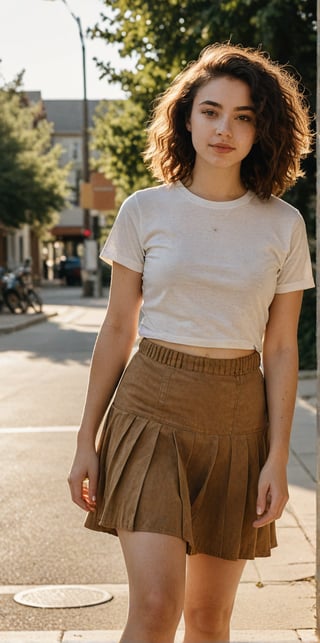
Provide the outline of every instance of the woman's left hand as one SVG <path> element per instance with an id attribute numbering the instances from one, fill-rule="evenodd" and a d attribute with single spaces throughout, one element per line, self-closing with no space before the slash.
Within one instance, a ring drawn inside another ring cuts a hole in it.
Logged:
<path id="1" fill-rule="evenodd" d="M 257 509 L 257 518 L 253 523 L 254 528 L 259 528 L 268 524 L 281 517 L 284 508 L 289 498 L 286 470 L 286 463 L 281 461 L 273 462 L 267 460 L 260 473 L 258 486 Z"/>

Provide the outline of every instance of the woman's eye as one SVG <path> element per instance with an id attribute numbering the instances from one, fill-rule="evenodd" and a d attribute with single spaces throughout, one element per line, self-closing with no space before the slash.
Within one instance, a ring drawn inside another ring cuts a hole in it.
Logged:
<path id="1" fill-rule="evenodd" d="M 253 122 L 253 121 L 252 117 L 245 114 L 243 114 L 238 116 L 238 120 L 248 122 Z"/>
<path id="2" fill-rule="evenodd" d="M 203 115 L 204 114 L 209 117 L 213 117 L 217 116 L 217 112 L 215 110 L 207 109 L 203 111 Z"/>

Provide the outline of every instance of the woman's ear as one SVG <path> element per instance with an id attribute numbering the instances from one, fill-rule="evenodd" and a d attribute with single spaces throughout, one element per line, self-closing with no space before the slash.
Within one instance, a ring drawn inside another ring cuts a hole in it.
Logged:
<path id="1" fill-rule="evenodd" d="M 186 128 L 190 133 L 191 131 L 191 125 L 189 117 L 186 121 Z"/>

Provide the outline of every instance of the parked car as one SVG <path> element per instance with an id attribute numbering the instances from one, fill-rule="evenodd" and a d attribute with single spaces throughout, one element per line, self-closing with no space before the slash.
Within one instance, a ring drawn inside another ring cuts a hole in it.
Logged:
<path id="1" fill-rule="evenodd" d="M 81 285 L 82 281 L 81 272 L 81 261 L 80 257 L 74 256 L 66 257 L 60 261 L 58 272 L 58 278 L 65 281 L 65 283 L 69 286 Z"/>

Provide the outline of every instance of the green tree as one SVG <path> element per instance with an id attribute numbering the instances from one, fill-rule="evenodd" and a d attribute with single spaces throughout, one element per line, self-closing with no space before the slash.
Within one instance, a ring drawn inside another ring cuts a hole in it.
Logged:
<path id="1" fill-rule="evenodd" d="M 104 0 L 106 10 L 101 26 L 97 25 L 91 30 L 92 37 L 102 38 L 111 43 L 118 43 L 120 55 L 126 60 L 133 58 L 136 62 L 136 69 L 132 72 L 125 70 L 118 72 L 112 67 L 111 63 L 99 62 L 102 73 L 107 73 L 110 79 L 120 82 L 124 90 L 140 99 L 142 95 L 156 93 L 167 83 L 168 77 L 176 74 L 186 62 L 196 57 L 201 49 L 212 42 L 229 40 L 249 46 L 261 46 L 270 53 L 272 57 L 283 63 L 289 62 L 299 70 L 310 89 L 315 89 L 316 3 L 312 0 L 233 0 L 213 1 L 209 3 L 205 0 L 169 0 L 155 4 L 152 0 L 133 0 L 129 6 L 126 0 Z"/>
<path id="2" fill-rule="evenodd" d="M 306 96 L 314 114 L 316 102 L 316 3 L 312 0 L 226 0 L 220 2 L 216 0 L 171 0 L 155 3 L 151 0 L 134 0 L 128 5 L 127 0 L 104 0 L 105 10 L 101 17 L 101 22 L 91 29 L 91 37 L 104 39 L 110 43 L 116 43 L 124 64 L 121 70 L 114 68 L 110 62 L 97 61 L 102 76 L 106 76 L 110 82 L 120 83 L 128 98 L 120 109 L 108 109 L 98 117 L 93 135 L 99 154 L 98 164 L 107 172 L 118 188 L 121 199 L 134 189 L 149 185 L 151 180 L 147 170 L 141 164 L 141 155 L 144 148 L 146 126 L 148 122 L 154 98 L 165 89 L 172 78 L 191 60 L 197 58 L 201 49 L 211 43 L 229 41 L 246 46 L 260 47 L 281 64 L 289 65 L 306 89 Z M 283 197 L 300 209 L 305 218 L 312 250 L 315 246 L 313 242 L 315 235 L 315 156 L 311 156 L 303 162 L 307 178 L 301 181 Z M 301 368 L 315 368 L 316 360 L 315 345 L 315 291 L 306 291 L 300 324 L 299 339 Z"/>
<path id="3" fill-rule="evenodd" d="M 151 176 L 147 174 L 141 155 L 145 140 L 145 111 L 140 104 L 130 100 L 126 101 L 121 100 L 108 103 L 103 101 L 99 104 L 93 117 L 94 125 L 94 149 L 99 152 L 99 157 L 96 162 L 97 168 L 117 185 L 117 200 L 119 204 L 132 191 L 145 187 L 152 182 Z M 108 151 L 106 152 L 106 141 Z M 134 123 L 134 130 L 131 129 Z"/>
<path id="4" fill-rule="evenodd" d="M 128 8 L 127 0 L 103 0 L 106 8 L 101 25 L 97 24 L 91 31 L 91 36 L 118 44 L 119 52 L 124 61 L 124 69 L 116 70 L 110 62 L 97 61 L 101 74 L 106 76 L 110 82 L 118 82 L 127 95 L 129 104 L 118 113 L 115 109 L 105 112 L 103 117 L 109 126 L 100 126 L 98 117 L 96 124 L 102 165 L 108 157 L 107 165 L 118 170 L 111 176 L 123 192 L 134 185 L 133 165 L 137 166 L 137 182 L 140 186 L 143 177 L 140 164 L 141 152 L 144 145 L 144 133 L 154 98 L 165 89 L 169 82 L 184 66 L 188 61 L 196 58 L 202 48 L 213 42 L 230 40 L 248 46 L 259 46 L 270 53 L 271 57 L 283 64 L 289 63 L 297 71 L 308 91 L 311 107 L 315 112 L 316 89 L 316 7 L 313 0 L 226 0 L 222 2 L 202 0 L 169 0 L 155 4 L 152 0 L 133 0 Z M 291 196 L 298 206 L 306 206 L 305 189 L 300 200 L 298 191 Z M 310 159 L 305 163 L 309 176 L 314 175 L 315 167 L 314 160 Z M 147 184 L 151 180 L 144 169 L 144 178 Z M 113 145 L 115 138 L 120 144 L 120 148 Z M 122 134 L 125 139 L 125 144 L 120 143 Z"/>
<path id="5" fill-rule="evenodd" d="M 26 223 L 38 228 L 51 224 L 54 213 L 64 206 L 67 194 L 67 175 L 70 167 L 59 167 L 59 160 L 63 149 L 58 146 L 52 146 L 52 125 L 46 121 L 41 104 L 30 105 L 26 97 L 20 88 L 20 80 L 18 77 L 17 81 L 0 89 L 0 223 L 8 227 L 17 228 Z"/>

